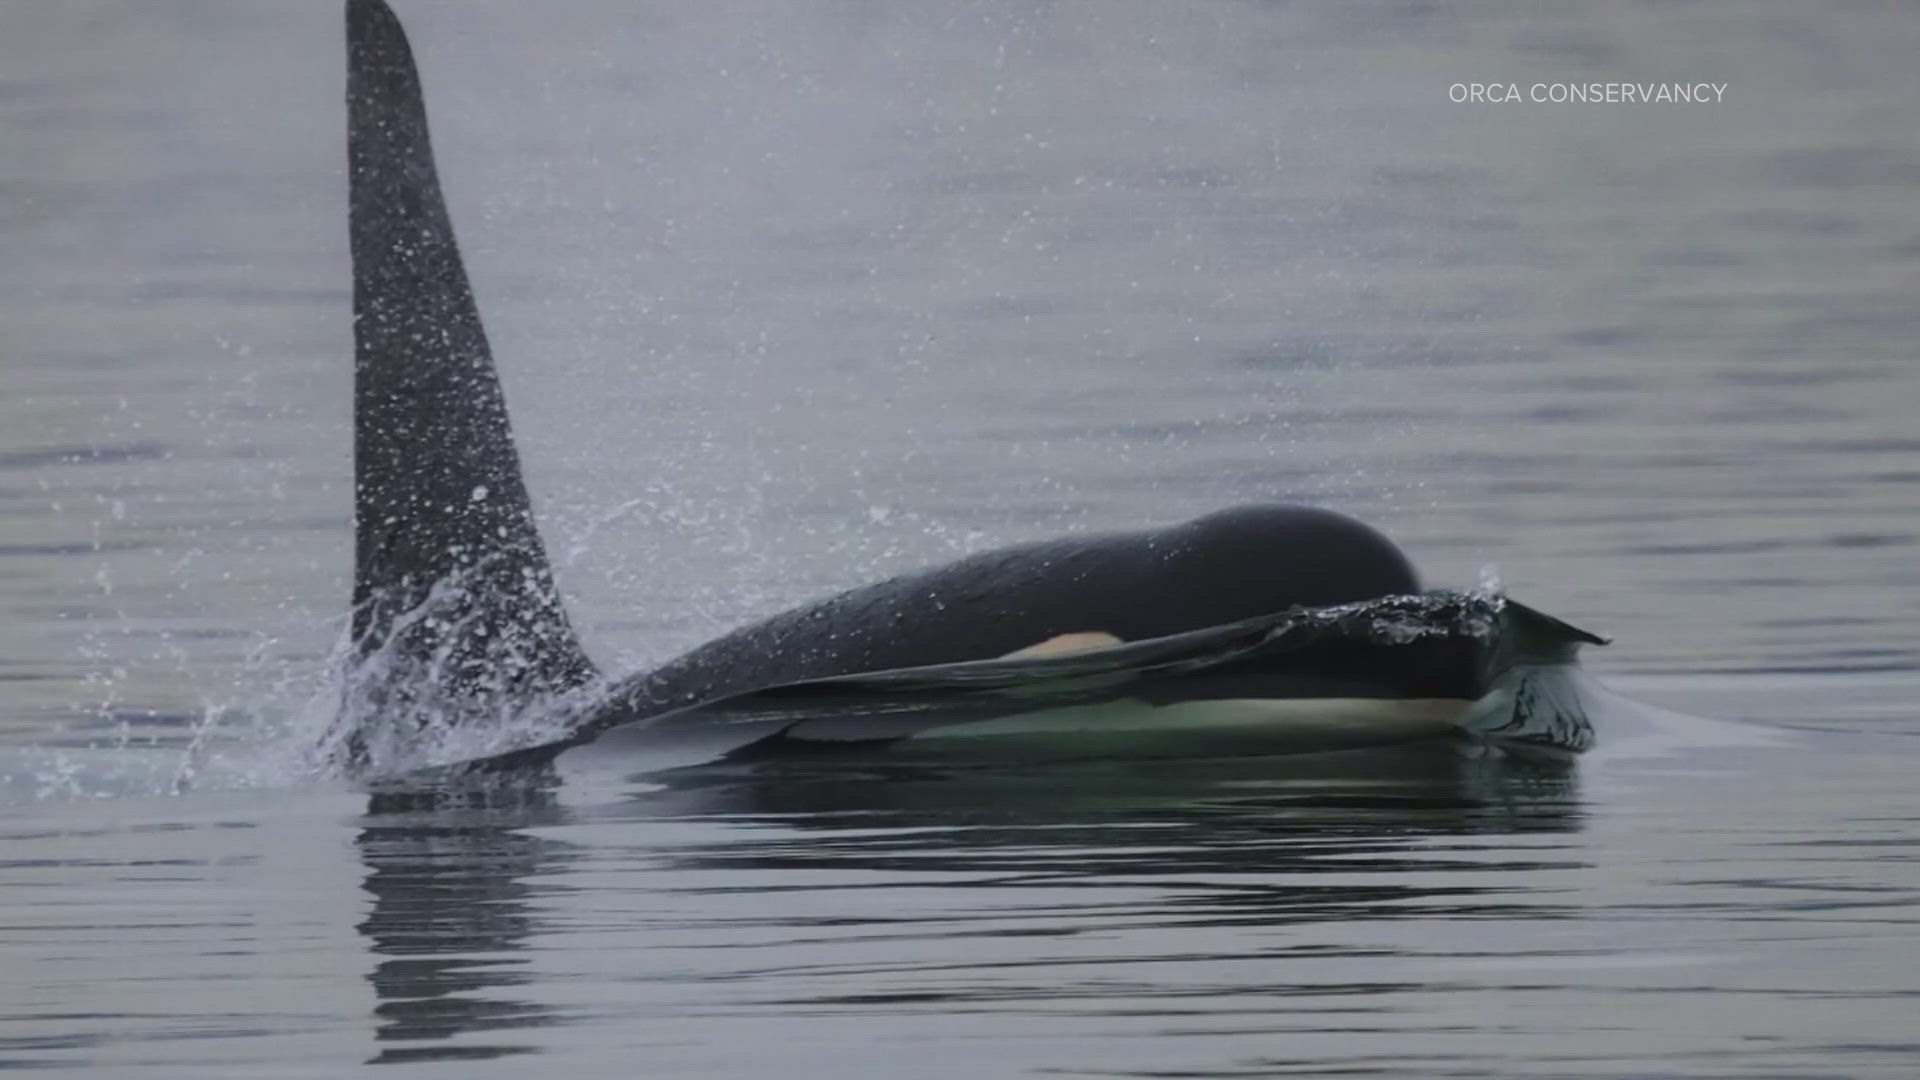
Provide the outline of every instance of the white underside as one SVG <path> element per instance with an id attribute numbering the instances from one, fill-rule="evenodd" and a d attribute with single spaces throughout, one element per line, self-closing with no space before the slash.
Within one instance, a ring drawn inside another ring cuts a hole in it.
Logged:
<path id="1" fill-rule="evenodd" d="M 1275 728 L 1298 733 L 1353 734 L 1363 730 L 1376 737 L 1421 737 L 1443 734 L 1473 710 L 1474 703 L 1457 699 L 1301 699 L 1228 699 L 1182 702 L 1159 706 L 1128 699 L 1020 713 L 982 721 L 941 726 L 912 736 L 915 741 L 927 741 L 1050 734 L 1088 734 L 1104 736 L 1178 729 L 1189 732 L 1204 729 L 1250 732 Z"/>
<path id="2" fill-rule="evenodd" d="M 1584 705 L 1573 667 L 1553 665 L 1519 668 L 1484 698 L 1249 698 L 1194 700 L 1158 705 L 1138 698 L 1030 709 L 985 719 L 940 721 L 937 710 L 845 710 L 806 718 L 772 712 L 708 726 L 639 724 L 613 730 L 594 745 L 603 752 L 626 746 L 653 751 L 686 739 L 708 748 L 718 734 L 742 746 L 770 736 L 819 744 L 865 745 L 883 753 L 925 759 L 1037 761 L 1088 758 L 1158 758 L 1321 753 L 1445 740 L 1464 743 L 1555 747 L 1556 724 L 1575 721 L 1585 726 Z M 1528 708 L 1517 709 L 1523 687 Z"/>
<path id="3" fill-rule="evenodd" d="M 1223 699 L 1156 705 L 1136 699 L 1042 709 L 977 721 L 943 724 L 914 732 L 892 746 L 889 753 L 944 759 L 987 757 L 1031 761 L 1062 757 L 1201 756 L 1322 752 L 1460 736 L 1483 703 L 1454 699 L 1388 699 L 1320 698 L 1312 699 Z M 877 734 L 869 722 L 844 719 L 804 721 L 785 730 L 788 738 L 820 742 L 861 741 Z"/>

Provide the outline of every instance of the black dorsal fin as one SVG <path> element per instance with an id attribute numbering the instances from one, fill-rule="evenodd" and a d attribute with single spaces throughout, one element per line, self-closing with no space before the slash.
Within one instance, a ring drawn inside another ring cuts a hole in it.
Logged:
<path id="1" fill-rule="evenodd" d="M 404 29 L 382 0 L 350 0 L 346 3 L 351 249 L 354 272 L 356 543 L 353 626 L 357 678 L 349 701 L 359 758 L 370 724 L 450 723 L 521 710 L 530 701 L 579 687 L 595 676 L 567 620 L 531 509 L 494 365 L 437 179 L 420 84 Z"/>

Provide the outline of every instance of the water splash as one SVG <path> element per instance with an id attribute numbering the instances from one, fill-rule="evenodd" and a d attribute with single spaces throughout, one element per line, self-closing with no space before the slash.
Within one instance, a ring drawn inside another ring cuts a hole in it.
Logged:
<path id="1" fill-rule="evenodd" d="M 545 642 L 539 628 L 485 627 L 482 610 L 471 602 L 472 590 L 489 586 L 489 561 L 481 558 L 436 582 L 418 605 L 395 616 L 381 641 L 357 641 L 343 636 L 331 657 L 335 693 L 330 719 L 307 729 L 319 731 L 304 755 L 310 772 L 358 780 L 487 757 L 558 741 L 575 730 L 574 716 L 604 692 L 605 683 L 596 677 L 573 689 L 549 690 L 527 676 L 537 669 Z M 422 639 L 433 647 L 421 650 Z"/>

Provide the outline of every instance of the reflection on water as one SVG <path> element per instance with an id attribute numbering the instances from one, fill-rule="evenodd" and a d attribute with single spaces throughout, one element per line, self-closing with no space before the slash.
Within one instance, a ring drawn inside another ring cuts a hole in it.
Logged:
<path id="1" fill-rule="evenodd" d="M 1920 1049 L 1900 1042 L 1916 988 L 1910 738 L 1860 729 L 1755 737 L 1753 729 L 1648 713 L 1640 735 L 1614 710 L 1600 721 L 1611 738 L 1569 772 L 1423 749 L 1319 759 L 1252 759 L 988 769 L 737 765 L 576 778 L 513 789 L 201 794 L 39 806 L 0 827 L 6 991 L 0 1053 L 10 1064 L 281 1075 L 298 1062 L 325 1076 L 362 1062 L 585 1075 L 897 1075 L 904 1059 L 925 1076 L 1031 1075 L 1904 1076 Z M 1714 712 L 1759 700 L 1819 717 L 1820 689 L 1768 684 L 1746 700 L 1723 689 Z M 1911 717 L 1912 684 L 1887 684 L 1887 707 Z"/>
<path id="2" fill-rule="evenodd" d="M 526 960 L 516 957 L 537 925 L 527 902 L 534 876 L 557 871 L 566 858 L 565 848 L 523 830 L 564 820 L 547 793 L 532 788 L 496 807 L 483 795 L 436 800 L 424 808 L 409 808 L 393 797 L 379 800 L 354 842 L 367 871 L 364 888 L 374 897 L 372 911 L 359 927 L 377 961 L 368 977 L 377 998 L 375 1038 L 382 1043 L 417 1044 L 383 1047 L 373 1063 L 506 1056 L 526 1048 L 488 1042 L 436 1045 L 455 1036 L 552 1023 L 549 1012 L 529 1002 L 475 995 L 527 983 Z"/>
<path id="3" fill-rule="evenodd" d="M 547 826 L 606 824 L 643 835 L 649 822 L 703 819 L 727 824 L 717 839 L 677 847 L 654 868 L 659 878 L 696 889 L 708 879 L 763 872 L 759 886 L 731 886 L 732 899 L 758 910 L 752 918 L 806 938 L 863 922 L 849 915 L 789 919 L 783 898 L 824 879 L 829 890 L 872 880 L 941 882 L 941 910 L 926 913 L 926 935 L 961 940 L 984 929 L 950 925 L 950 910 L 977 889 L 985 907 L 1020 907 L 1023 891 L 1043 898 L 1025 914 L 1027 935 L 1072 934 L 1075 917 L 1119 917 L 1130 930 L 1268 927 L 1336 920 L 1553 918 L 1567 901 L 1529 888 L 1526 873 L 1579 865 L 1554 845 L 1512 846 L 1513 836 L 1578 831 L 1582 813 L 1573 769 L 1466 755 L 1447 745 L 1270 759 L 1015 769 L 870 768 L 828 764 L 714 766 L 635 776 L 629 798 L 589 810 L 561 807 L 552 787 L 429 789 L 376 795 L 356 841 L 375 906 L 360 930 L 378 961 L 371 975 L 380 1063 L 502 1056 L 523 1051 L 506 1032 L 563 1021 L 554 1011 L 514 996 L 531 978 L 524 950 L 545 932 L 536 897 L 581 854 L 541 834 Z M 758 999 L 756 1009 L 998 1000 L 1000 990 L 876 991 Z M 1154 902 L 1117 908 L 1098 893 L 1118 886 L 1160 890 Z M 1485 847 L 1456 843 L 1443 858 L 1421 849 L 1424 839 L 1495 836 Z M 887 918 L 889 934 L 916 933 L 914 911 L 904 908 Z M 1354 996 L 1407 988 L 1359 983 L 1340 991 Z M 631 954 L 632 978 L 649 977 L 649 954 Z M 1284 992 L 1290 981 L 1283 962 L 1263 992 Z M 1062 904 L 1061 889 L 1086 889 L 1086 898 Z M 1459 874 L 1464 852 L 1474 873 Z"/>
<path id="4" fill-rule="evenodd" d="M 1116 822 L 1187 828 L 1215 835 L 1232 822 L 1269 820 L 1276 829 L 1328 829 L 1341 820 L 1357 831 L 1376 832 L 1373 812 L 1422 832 L 1503 830 L 1542 831 L 1576 827 L 1574 768 L 1527 764 L 1498 754 L 1478 755 L 1445 743 L 1292 757 L 1098 762 L 1018 768 L 854 767 L 803 761 L 693 767 L 631 778 L 636 784 L 657 783 L 659 788 L 635 795 L 628 806 L 653 815 L 766 815 L 793 819 L 812 828 L 917 828 L 963 824 L 974 830 L 1100 827 Z"/>

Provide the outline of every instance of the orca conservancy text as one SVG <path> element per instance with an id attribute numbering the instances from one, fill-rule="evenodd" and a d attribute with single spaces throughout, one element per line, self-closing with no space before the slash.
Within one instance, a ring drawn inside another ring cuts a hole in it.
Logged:
<path id="1" fill-rule="evenodd" d="M 1620 104 L 1717 103 L 1722 102 L 1728 83 L 1627 83 L 1623 82 L 1535 83 L 1523 89 L 1519 83 L 1454 83 L 1448 89 L 1449 100 L 1456 103 L 1533 103 Z"/>

